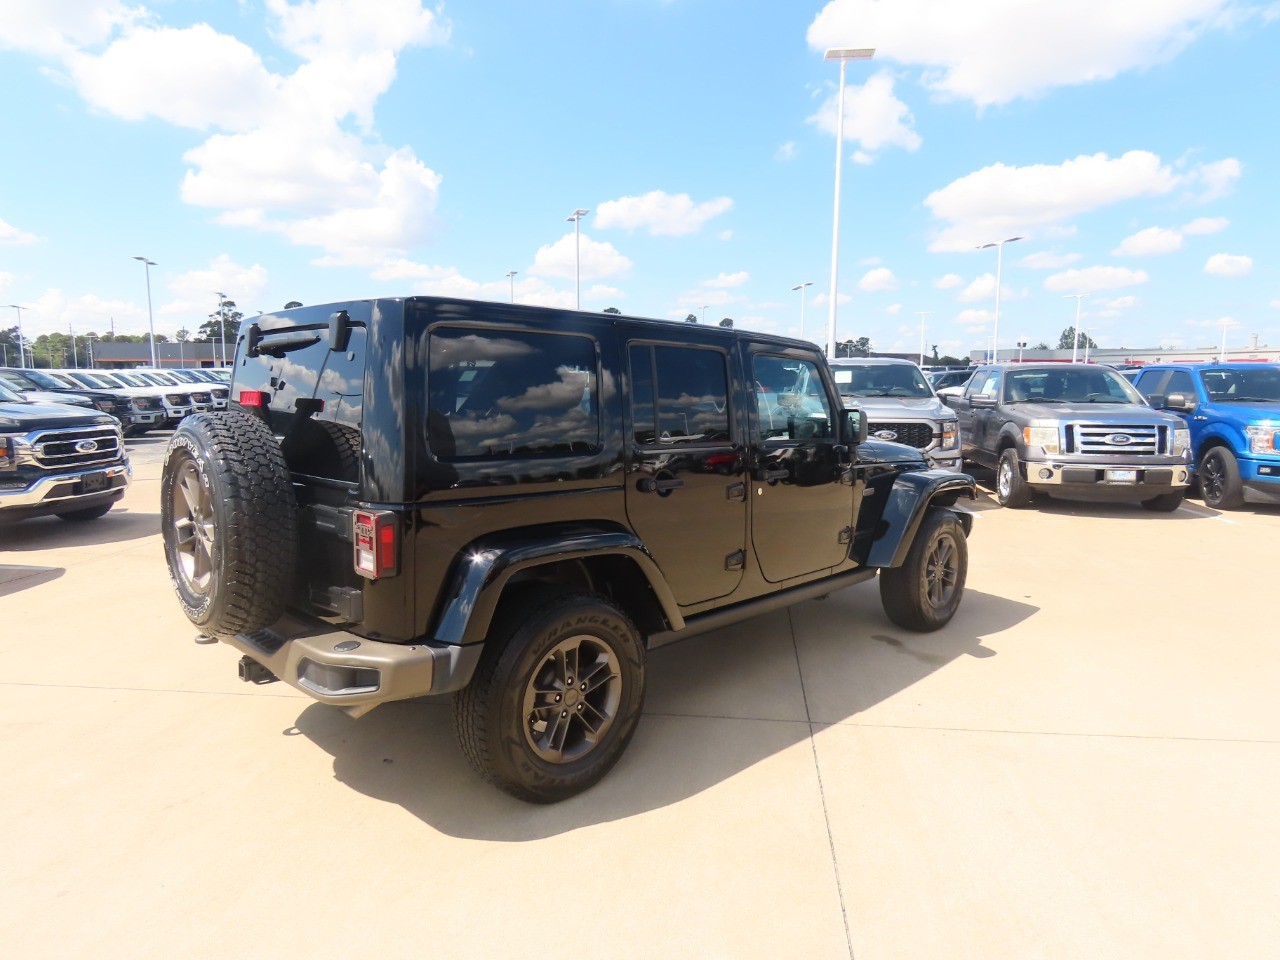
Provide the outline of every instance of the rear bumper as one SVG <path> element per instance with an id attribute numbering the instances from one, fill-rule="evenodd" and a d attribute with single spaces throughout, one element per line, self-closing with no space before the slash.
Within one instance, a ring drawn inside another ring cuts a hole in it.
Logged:
<path id="1" fill-rule="evenodd" d="M 277 678 L 319 701 L 341 707 L 358 716 L 380 703 L 455 691 L 467 685 L 482 651 L 482 644 L 462 645 L 399 644 L 367 639 L 315 619 L 287 615 L 272 626 L 252 633 L 217 638 L 268 669 Z"/>
<path id="2" fill-rule="evenodd" d="M 131 471 L 127 462 L 103 467 L 94 467 L 70 473 L 62 473 L 40 477 L 24 487 L 15 489 L 0 489 L 0 520 L 17 520 L 88 508 L 120 500 L 130 482 Z M 106 474 L 105 485 L 90 492 L 84 490 L 85 478 L 90 475 Z"/>

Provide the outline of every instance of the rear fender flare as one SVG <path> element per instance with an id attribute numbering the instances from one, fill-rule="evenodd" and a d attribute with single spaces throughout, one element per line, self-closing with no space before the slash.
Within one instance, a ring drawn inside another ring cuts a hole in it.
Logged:
<path id="1" fill-rule="evenodd" d="M 433 642 L 439 644 L 464 645 L 482 642 L 487 635 L 504 588 L 513 575 L 528 568 L 564 561 L 603 556 L 621 556 L 631 561 L 648 582 L 672 630 L 683 629 L 684 621 L 672 592 L 651 554 L 639 538 L 625 531 L 583 531 L 579 529 L 572 533 L 547 535 L 539 538 L 521 537 L 496 537 L 482 538 L 461 551 L 452 581 L 433 632 Z"/>
<path id="2" fill-rule="evenodd" d="M 864 562 L 867 566 L 885 568 L 901 566 L 904 561 L 925 514 L 935 499 L 947 495 L 963 495 L 975 499 L 975 481 L 968 475 L 935 470 L 906 472 L 896 477 L 884 507 L 876 538 L 871 544 Z M 968 537 L 972 527 L 972 515 L 965 512 L 951 510 Z"/>

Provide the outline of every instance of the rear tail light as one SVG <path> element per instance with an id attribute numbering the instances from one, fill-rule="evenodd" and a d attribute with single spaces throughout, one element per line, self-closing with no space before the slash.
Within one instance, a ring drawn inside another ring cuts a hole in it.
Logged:
<path id="1" fill-rule="evenodd" d="M 396 514 L 386 511 L 372 511 L 356 510 L 353 516 L 354 565 L 357 573 L 369 579 L 377 579 L 398 573 L 398 542 L 399 538 Z"/>
<path id="2" fill-rule="evenodd" d="M 267 395 L 264 391 L 252 390 L 242 390 L 239 394 L 239 404 L 243 407 L 265 408 L 267 405 Z"/>

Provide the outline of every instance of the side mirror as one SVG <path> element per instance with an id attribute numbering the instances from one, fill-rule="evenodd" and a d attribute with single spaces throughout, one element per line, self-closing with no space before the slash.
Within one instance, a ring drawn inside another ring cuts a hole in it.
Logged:
<path id="1" fill-rule="evenodd" d="M 971 408 L 994 408 L 997 402 L 995 397 L 983 394 L 975 394 L 969 398 Z"/>
<path id="2" fill-rule="evenodd" d="M 868 435 L 868 422 L 863 411 L 859 409 L 844 409 L 840 441 L 850 446 L 856 446 L 866 442 Z"/>
<path id="3" fill-rule="evenodd" d="M 1168 395 L 1164 399 L 1164 408 L 1168 410 L 1187 413 L 1193 411 L 1196 405 L 1193 397 L 1180 393 L 1173 393 Z"/>

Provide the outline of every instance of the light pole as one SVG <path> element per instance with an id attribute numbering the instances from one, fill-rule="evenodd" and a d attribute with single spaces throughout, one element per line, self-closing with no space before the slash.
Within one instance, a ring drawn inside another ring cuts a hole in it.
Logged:
<path id="1" fill-rule="evenodd" d="M 1081 300 L 1090 294 L 1080 294 L 1064 295 L 1063 299 L 1072 298 L 1076 299 L 1076 310 L 1075 331 L 1073 339 L 1072 354 L 1072 363 L 1076 363 L 1080 332 L 1080 308 Z"/>
<path id="2" fill-rule="evenodd" d="M 222 361 L 221 366 L 227 366 L 226 360 L 225 329 L 225 293 L 219 292 L 215 292 L 219 299 L 219 327 L 221 346 Z"/>
<path id="3" fill-rule="evenodd" d="M 565 220 L 575 222 L 575 309 L 580 309 L 580 219 L 590 213 L 589 209 L 578 208 Z"/>
<path id="4" fill-rule="evenodd" d="M 874 54 L 874 48 L 853 49 L 849 48 L 835 48 L 826 50 L 824 60 L 836 60 L 840 62 L 839 88 L 837 114 L 836 155 L 832 255 L 830 277 L 827 358 L 835 358 L 837 303 L 839 230 L 840 224 L 840 209 L 844 107 L 846 65 L 851 60 L 870 60 Z"/>
<path id="5" fill-rule="evenodd" d="M 1026 347 L 1028 342 L 1026 336 L 1024 335 L 1018 339 L 1017 345 L 1019 350 L 1018 357 L 1018 362 L 1023 363 L 1023 352 Z"/>
<path id="6" fill-rule="evenodd" d="M 701 320 L 702 323 L 705 324 L 705 312 L 709 305 L 703 305 L 701 308 L 702 313 Z"/>
<path id="7" fill-rule="evenodd" d="M 801 294 L 800 331 L 800 339 L 804 340 L 806 288 L 814 283 L 809 281 L 797 285 L 790 288 L 792 292 L 799 290 Z"/>
<path id="8" fill-rule="evenodd" d="M 144 256 L 134 256 L 133 259 L 144 262 L 144 269 L 146 277 L 150 339 L 150 351 L 151 365 L 153 368 L 157 367 L 154 326 L 149 278 L 149 267 L 157 264 Z"/>
<path id="9" fill-rule="evenodd" d="M 1237 325 L 1237 322 L 1229 318 L 1223 318 L 1217 322 L 1222 328 L 1222 333 L 1219 357 L 1219 363 L 1226 363 L 1226 347 L 1227 329 L 1231 326 Z"/>
<path id="10" fill-rule="evenodd" d="M 74 331 L 70 319 L 68 322 L 68 327 L 71 343 L 73 366 L 74 368 L 78 369 L 78 358 Z"/>
<path id="11" fill-rule="evenodd" d="M 22 306 L 15 304 L 8 305 L 18 311 L 18 343 L 20 367 L 25 369 L 26 365 L 24 354 L 25 352 L 25 339 L 22 326 Z"/>
<path id="12" fill-rule="evenodd" d="M 931 315 L 932 311 L 919 311 L 915 314 L 920 317 L 920 356 L 919 365 L 923 368 L 925 353 L 925 317 Z"/>
<path id="13" fill-rule="evenodd" d="M 996 246 L 998 253 L 997 261 L 995 315 L 992 342 L 992 363 L 998 362 L 998 340 L 1001 296 L 1002 250 L 1005 243 L 1018 241 L 1024 238 L 1019 236 L 980 245 L 976 249 L 984 249 Z"/>
<path id="14" fill-rule="evenodd" d="M 506 276 L 510 283 L 510 302 L 514 305 L 514 278 L 518 272 L 513 270 L 507 272 Z"/>

